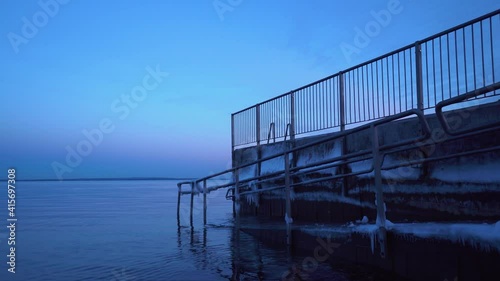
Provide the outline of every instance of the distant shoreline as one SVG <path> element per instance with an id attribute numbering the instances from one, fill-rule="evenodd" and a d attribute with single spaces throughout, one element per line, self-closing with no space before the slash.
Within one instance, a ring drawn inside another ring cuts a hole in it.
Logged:
<path id="1" fill-rule="evenodd" d="M 39 181 L 109 181 L 130 180 L 193 180 L 197 178 L 150 178 L 144 177 L 146 178 L 138 177 L 133 177 L 131 178 L 87 178 L 65 179 L 61 179 L 63 180 L 55 179 L 16 179 L 16 181 L 20 181 L 20 182 L 24 181 L 28 182 Z M 2 181 L 6 181 L 9 179 L 2 179 Z"/>

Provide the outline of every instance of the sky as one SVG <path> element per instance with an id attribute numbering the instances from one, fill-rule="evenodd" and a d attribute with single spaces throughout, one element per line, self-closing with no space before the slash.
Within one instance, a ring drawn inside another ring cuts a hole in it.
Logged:
<path id="1" fill-rule="evenodd" d="M 178 1 L 146 0 L 142 1 L 54 0 L 25 1 L 1 0 L 0 5 L 0 81 L 2 85 L 0 119 L 0 178 L 7 178 L 7 168 L 15 168 L 18 179 L 55 179 L 121 177 L 202 177 L 229 168 L 231 157 L 230 114 L 281 94 L 500 8 L 500 3 L 488 0 L 437 1 L 393 0 L 326 1 L 204 0 Z M 354 53 L 346 53 L 345 46 L 353 46 L 357 29 L 363 29 L 382 11 L 389 11 L 390 16 L 367 44 Z"/>

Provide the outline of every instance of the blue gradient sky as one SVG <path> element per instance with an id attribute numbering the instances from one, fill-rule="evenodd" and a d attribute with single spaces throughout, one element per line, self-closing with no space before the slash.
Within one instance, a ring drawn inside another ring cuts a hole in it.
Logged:
<path id="1" fill-rule="evenodd" d="M 488 0 L 400 1 L 401 13 L 392 16 L 390 23 L 359 53 L 346 58 L 339 47 L 343 43 L 353 44 L 356 26 L 362 29 L 373 17 L 369 12 L 385 9 L 390 1 L 382 0 L 340 1 L 285 1 L 245 0 L 219 16 L 212 0 L 186 1 L 127 1 L 67 0 L 27 42 L 17 46 L 17 54 L 11 42 L 12 33 L 23 36 L 23 16 L 32 22 L 34 15 L 43 10 L 38 1 L 2 0 L 0 6 L 1 107 L 0 116 L 0 173 L 15 166 L 19 178 L 56 178 L 53 162 L 65 165 L 71 170 L 63 173 L 61 178 L 100 177 L 182 177 L 203 176 L 226 168 L 230 160 L 230 113 L 306 84 L 499 8 L 500 4 Z M 112 106 L 113 102 L 142 84 L 148 66 L 169 73 L 124 119 Z M 101 121 L 109 118 L 114 128 L 73 168 L 66 163 L 67 147 L 74 149 L 86 138 L 81 131 L 98 128 Z"/>

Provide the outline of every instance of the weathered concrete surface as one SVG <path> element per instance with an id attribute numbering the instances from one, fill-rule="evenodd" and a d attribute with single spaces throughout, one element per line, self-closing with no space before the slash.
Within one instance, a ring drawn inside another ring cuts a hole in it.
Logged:
<path id="1" fill-rule="evenodd" d="M 383 186 L 388 218 L 394 222 L 411 221 L 473 220 L 486 221 L 500 221 L 500 151 L 481 153 L 388 170 L 384 168 L 397 163 L 404 163 L 416 159 L 437 157 L 500 145 L 500 129 L 478 135 L 455 139 L 445 134 L 435 115 L 426 115 L 433 136 L 428 140 L 417 144 L 416 148 L 392 154 L 386 155 L 383 164 Z M 295 187 L 292 196 L 292 216 L 294 220 L 323 223 L 353 221 L 365 215 L 373 220 L 375 216 L 373 173 L 349 177 L 344 181 L 340 179 L 332 180 L 312 185 L 303 185 Z M 500 121 L 500 102 L 474 108 L 464 109 L 447 113 L 453 130 L 461 130 L 484 124 L 488 124 Z M 250 204 L 243 197 L 242 214 L 257 215 L 264 217 L 284 217 L 284 194 L 282 190 L 260 195 Z M 419 121 L 414 118 L 408 118 L 381 126 L 379 130 L 379 138 L 381 145 L 388 144 L 417 136 L 421 133 Z M 297 152 L 293 161 L 300 165 L 337 156 L 341 153 L 342 141 L 339 139 Z M 238 164 L 248 163 L 257 159 L 258 152 L 263 157 L 281 152 L 292 144 L 287 142 L 242 149 L 235 151 L 235 159 Z M 349 135 L 346 139 L 347 153 L 372 149 L 371 132 L 366 130 Z M 284 170 L 284 161 L 281 157 L 263 163 L 260 169 L 262 174 Z M 338 168 L 330 168 L 302 176 L 293 178 L 294 182 L 338 173 Z M 349 169 L 353 171 L 360 171 L 371 167 L 371 159 L 350 164 Z M 258 168 L 256 164 L 241 173 L 243 178 L 257 175 Z M 318 136 L 299 139 L 295 142 L 297 146 L 326 137 Z M 271 186 L 284 183 L 278 181 L 263 186 Z"/>

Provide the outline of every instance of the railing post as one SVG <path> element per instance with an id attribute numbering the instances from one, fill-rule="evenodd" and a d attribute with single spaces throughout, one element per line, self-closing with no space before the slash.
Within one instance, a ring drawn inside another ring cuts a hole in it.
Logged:
<path id="1" fill-rule="evenodd" d="M 239 185 L 239 170 L 237 169 L 235 169 L 233 173 L 234 175 L 234 189 L 233 208 L 233 216 L 238 220 L 239 220 L 240 210 L 240 204 Z"/>
<path id="2" fill-rule="evenodd" d="M 291 91 L 293 92 L 290 92 L 290 130 L 289 134 L 290 134 L 291 147 L 295 149 L 295 133 L 296 127 L 295 129 L 296 124 L 295 123 L 295 92 Z M 297 153 L 294 151 L 292 154 L 292 167 L 296 167 L 297 159 Z"/>
<path id="3" fill-rule="evenodd" d="M 424 108 L 423 93 L 423 83 L 422 62 L 422 52 L 421 45 L 419 41 L 418 40 L 415 44 L 415 54 L 416 76 L 416 83 L 417 105 L 417 109 L 421 110 L 423 112 Z"/>
<path id="4" fill-rule="evenodd" d="M 177 184 L 178 188 L 177 209 L 177 224 L 179 228 L 180 226 L 180 210 L 181 194 L 182 186 L 179 184 Z"/>
<path id="5" fill-rule="evenodd" d="M 260 136 L 261 131 L 260 124 L 260 106 L 258 103 L 256 106 L 256 141 L 257 145 L 256 146 L 257 156 L 257 160 L 260 160 L 261 158 L 261 153 L 260 140 L 261 142 Z M 261 164 L 259 161 L 257 164 L 257 176 L 260 176 L 261 172 Z"/>
<path id="6" fill-rule="evenodd" d="M 203 217 L 204 225 L 208 224 L 207 223 L 207 181 L 206 178 L 203 182 Z"/>
<path id="7" fill-rule="evenodd" d="M 340 127 L 340 131 L 344 132 L 345 128 L 345 98 L 344 81 L 343 72 L 339 72 L 339 97 L 339 101 Z"/>
<path id="8" fill-rule="evenodd" d="M 345 131 L 345 126 L 346 122 L 345 118 L 346 114 L 345 107 L 345 96 L 344 77 L 343 72 L 339 72 L 339 77 L 338 75 L 339 83 L 339 97 L 340 131 L 343 132 Z M 342 188 L 341 192 L 342 196 L 346 196 L 348 192 L 348 178 L 344 176 L 342 179 Z M 343 156 L 347 154 L 347 141 L 345 135 L 341 140 L 341 155 Z M 347 165 L 348 164 L 344 164 L 339 167 L 341 174 L 346 174 L 348 170 Z"/>
<path id="9" fill-rule="evenodd" d="M 377 218 L 376 222 L 378 227 L 378 240 L 380 247 L 380 254 L 382 258 L 386 258 L 387 249 L 386 224 L 385 203 L 384 203 L 382 183 L 381 168 L 381 160 L 379 148 L 378 131 L 376 126 L 372 124 L 371 126 L 372 132 L 372 145 L 374 176 L 376 198 Z"/>
<path id="10" fill-rule="evenodd" d="M 292 144 L 295 140 L 295 92 L 292 91 L 290 94 L 290 135 L 290 139 L 292 142 Z"/>
<path id="11" fill-rule="evenodd" d="M 287 245 L 290 246 L 292 245 L 292 232 L 291 232 L 293 220 L 292 218 L 291 207 L 291 197 L 290 172 L 290 168 L 289 153 L 285 152 L 284 154 L 285 162 L 285 177 L 286 207 L 286 211 L 285 218 L 287 235 L 286 240 Z"/>
<path id="12" fill-rule="evenodd" d="M 235 132 L 234 119 L 235 115 L 233 114 L 231 114 L 231 145 L 232 151 L 234 150 L 235 142 Z"/>
<path id="13" fill-rule="evenodd" d="M 191 190 L 190 207 L 190 226 L 193 227 L 193 215 L 194 199 L 194 191 L 195 181 L 191 182 Z"/>
<path id="14" fill-rule="evenodd" d="M 260 106 L 258 103 L 256 106 L 256 139 L 257 146 L 261 145 L 260 144 Z"/>

